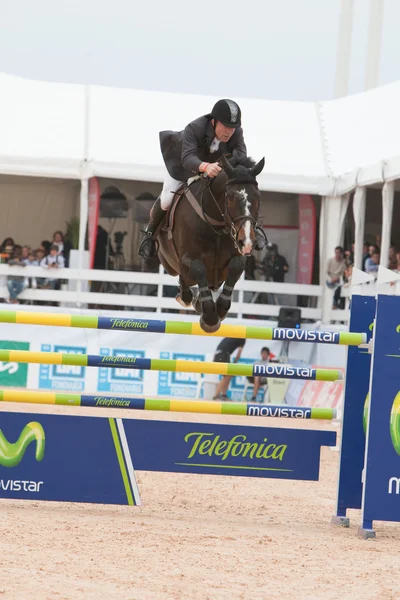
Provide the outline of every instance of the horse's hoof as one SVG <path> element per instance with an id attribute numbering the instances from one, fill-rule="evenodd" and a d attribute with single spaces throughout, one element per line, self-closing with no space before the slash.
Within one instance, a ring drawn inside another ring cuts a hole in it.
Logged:
<path id="1" fill-rule="evenodd" d="M 213 333 L 217 331 L 220 327 L 221 324 L 218 315 L 215 315 L 215 316 L 217 320 L 213 324 L 212 321 L 216 319 L 211 319 L 209 320 L 212 322 L 206 323 L 205 321 L 203 317 L 204 316 L 201 316 L 200 321 L 200 327 L 207 333 Z"/>
<path id="2" fill-rule="evenodd" d="M 182 299 L 179 293 L 176 297 L 176 300 L 182 307 L 187 308 L 191 307 L 192 303 L 191 302 L 185 303 Z"/>

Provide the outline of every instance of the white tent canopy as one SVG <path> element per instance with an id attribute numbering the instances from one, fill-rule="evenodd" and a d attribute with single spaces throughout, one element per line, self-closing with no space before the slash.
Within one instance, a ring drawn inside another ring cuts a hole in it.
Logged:
<path id="1" fill-rule="evenodd" d="M 165 129 L 181 130 L 189 121 L 210 110 L 217 97 L 211 97 L 32 81 L 0 73 L 0 173 L 7 174 L 85 179 L 93 175 L 125 179 L 161 182 L 165 173 L 159 146 L 158 131 Z M 400 81 L 365 93 L 326 103 L 291 102 L 236 98 L 242 108 L 246 142 L 249 154 L 257 160 L 266 156 L 266 167 L 259 179 L 261 190 L 338 196 L 358 186 L 392 180 L 400 177 L 400 157 L 398 147 L 400 132 L 398 109 L 400 102 Z"/>

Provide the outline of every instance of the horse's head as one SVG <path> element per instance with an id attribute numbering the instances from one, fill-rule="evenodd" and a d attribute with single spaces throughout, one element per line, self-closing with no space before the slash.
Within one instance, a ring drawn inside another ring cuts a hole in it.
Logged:
<path id="1" fill-rule="evenodd" d="M 265 164 L 265 159 L 263 158 L 256 164 L 252 160 L 248 158 L 242 161 L 241 164 L 232 164 L 223 156 L 221 164 L 227 177 L 225 185 L 225 219 L 230 230 L 231 236 L 240 253 L 244 255 L 248 255 L 252 252 L 256 238 L 255 231 L 258 216 L 260 197 L 261 197 L 256 179 L 263 169 Z"/>

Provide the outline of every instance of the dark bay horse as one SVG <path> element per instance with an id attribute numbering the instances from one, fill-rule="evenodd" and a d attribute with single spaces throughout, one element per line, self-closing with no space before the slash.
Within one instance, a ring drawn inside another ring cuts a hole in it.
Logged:
<path id="1" fill-rule="evenodd" d="M 244 159 L 240 165 L 223 157 L 220 164 L 222 169 L 218 176 L 211 180 L 201 179 L 184 188 L 182 197 L 174 200 L 167 224 L 162 225 L 157 234 L 159 259 L 168 273 L 174 276 L 179 275 L 180 290 L 176 300 L 184 307 L 192 306 L 201 315 L 200 324 L 203 330 L 209 333 L 217 331 L 230 308 L 233 290 L 245 267 L 246 256 L 251 255 L 255 241 L 255 228 L 259 212 L 260 194 L 256 178 L 261 172 L 266 161 L 262 159 L 257 165 L 250 159 Z M 223 283 L 223 288 L 215 303 L 212 292 L 216 292 Z M 193 297 L 191 287 L 198 285 L 198 296 Z"/>

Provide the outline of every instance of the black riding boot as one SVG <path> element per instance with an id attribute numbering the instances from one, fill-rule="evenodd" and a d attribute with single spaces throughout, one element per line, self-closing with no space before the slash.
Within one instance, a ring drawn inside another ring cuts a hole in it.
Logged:
<path id="1" fill-rule="evenodd" d="M 255 228 L 255 234 L 256 238 L 255 249 L 256 251 L 260 251 L 263 250 L 268 241 L 266 235 L 264 231 L 261 227 L 257 226 Z"/>
<path id="2" fill-rule="evenodd" d="M 161 207 L 160 196 L 155 202 L 151 210 L 149 223 L 144 232 L 145 234 L 138 251 L 139 255 L 146 259 L 149 259 L 155 257 L 157 253 L 157 246 L 154 234 L 159 226 L 167 211 L 164 211 Z"/>

